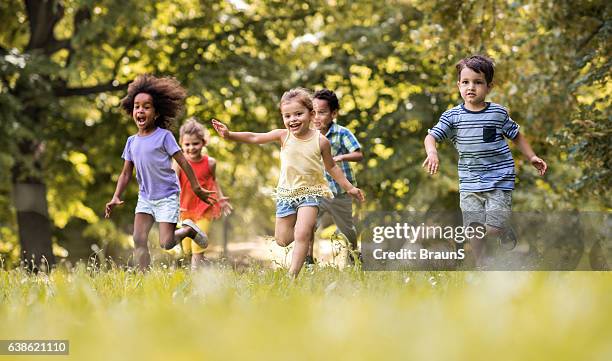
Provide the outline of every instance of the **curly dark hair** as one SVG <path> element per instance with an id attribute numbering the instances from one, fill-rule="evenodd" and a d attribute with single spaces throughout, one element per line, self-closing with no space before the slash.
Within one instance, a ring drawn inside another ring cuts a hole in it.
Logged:
<path id="1" fill-rule="evenodd" d="M 460 79 L 461 71 L 466 67 L 467 67 L 475 72 L 484 74 L 487 84 L 489 84 L 493 81 L 494 73 L 494 63 L 492 59 L 482 55 L 475 55 L 462 59 L 456 64 L 456 68 L 459 81 Z"/>
<path id="2" fill-rule="evenodd" d="M 153 99 L 153 105 L 158 116 L 155 120 L 155 125 L 161 128 L 167 129 L 171 127 L 176 119 L 182 115 L 184 110 L 184 101 L 187 95 L 186 91 L 176 79 L 172 77 L 158 77 L 148 74 L 138 76 L 128 87 L 128 93 L 121 101 L 121 107 L 128 115 L 132 115 L 136 95 L 143 93 L 149 94 Z"/>
<path id="3" fill-rule="evenodd" d="M 327 101 L 327 103 L 331 112 L 335 112 L 333 111 L 339 110 L 339 101 L 336 94 L 332 91 L 328 89 L 322 89 L 317 91 L 316 91 L 313 96 L 314 99 L 318 99 Z"/>

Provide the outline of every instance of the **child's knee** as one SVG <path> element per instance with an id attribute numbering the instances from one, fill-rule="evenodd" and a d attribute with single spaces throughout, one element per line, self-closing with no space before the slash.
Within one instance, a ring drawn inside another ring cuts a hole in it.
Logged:
<path id="1" fill-rule="evenodd" d="M 286 247 L 292 243 L 293 241 L 293 239 L 291 239 L 283 237 L 275 237 L 276 244 L 282 247 Z"/>
<path id="2" fill-rule="evenodd" d="M 147 242 L 148 244 L 148 237 L 146 237 L 143 235 L 139 235 L 135 234 L 133 237 L 134 245 L 135 248 L 146 248 L 148 247 Z"/>
<path id="3" fill-rule="evenodd" d="M 310 238 L 311 239 L 313 234 L 312 229 L 303 229 L 301 230 L 296 230 L 295 233 L 294 237 L 296 241 L 301 241 L 299 242 L 305 241 L 310 242 Z"/>
<path id="4" fill-rule="evenodd" d="M 175 245 L 174 238 L 172 237 L 167 237 L 169 238 L 161 239 L 160 240 L 160 245 L 164 250 L 168 250 L 172 249 Z"/>
<path id="5" fill-rule="evenodd" d="M 486 230 L 486 234 L 487 236 L 491 236 L 493 237 L 498 236 L 502 234 L 504 230 L 504 228 L 493 226 L 487 225 Z"/>

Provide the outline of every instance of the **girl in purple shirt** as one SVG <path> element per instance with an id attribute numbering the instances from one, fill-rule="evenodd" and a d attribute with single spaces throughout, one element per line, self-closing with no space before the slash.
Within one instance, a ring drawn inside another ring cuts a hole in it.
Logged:
<path id="1" fill-rule="evenodd" d="M 150 257 L 148 246 L 148 236 L 154 222 L 159 222 L 160 244 L 164 249 L 171 249 L 185 237 L 190 237 L 204 249 L 207 245 L 207 236 L 191 220 L 184 220 L 182 228 L 176 230 L 179 214 L 179 195 L 180 189 L 176 174 L 172 168 L 172 158 L 177 162 L 187 177 L 195 194 L 205 202 L 210 203 L 209 196 L 214 193 L 201 187 L 191 167 L 185 158 L 172 133 L 167 129 L 182 112 L 186 92 L 176 79 L 169 77 L 158 78 L 151 75 L 141 75 L 129 85 L 127 96 L 121 100 L 122 109 L 131 116 L 137 125 L 138 133 L 129 137 L 123 152 L 124 165 L 118 180 L 115 192 L 110 202 L 105 206 L 105 217 L 109 218 L 114 207 L 123 203 L 120 198 L 131 178 L 134 168 L 139 186 L 138 202 L 135 211 L 133 239 L 134 239 L 134 260 L 139 269 L 144 270 L 150 265 Z"/>

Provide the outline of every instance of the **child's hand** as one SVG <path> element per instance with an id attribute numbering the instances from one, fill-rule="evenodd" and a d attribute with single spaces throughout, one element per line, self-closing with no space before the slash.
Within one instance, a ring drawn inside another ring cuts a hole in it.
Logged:
<path id="1" fill-rule="evenodd" d="M 437 154 L 438 153 L 430 152 L 432 153 L 428 153 L 427 157 L 424 162 L 423 161 L 422 167 L 426 167 L 427 171 L 432 175 L 436 173 L 437 173 L 439 165 L 439 160 Z"/>
<path id="2" fill-rule="evenodd" d="M 194 191 L 194 192 L 201 200 L 210 205 L 212 205 L 217 201 L 215 200 L 216 199 L 209 197 L 217 192 L 214 191 L 210 191 L 205 189 L 201 187 L 197 187 Z"/>
<path id="3" fill-rule="evenodd" d="M 222 138 L 227 139 L 229 136 L 229 131 L 228 127 L 219 121 L 213 118 L 212 123 L 213 127 L 216 131 Z"/>
<path id="4" fill-rule="evenodd" d="M 112 212 L 112 208 L 118 205 L 120 205 L 124 203 L 124 201 L 122 201 L 117 197 L 113 197 L 110 202 L 106 203 L 105 210 L 105 218 L 110 218 L 111 212 Z"/>
<path id="5" fill-rule="evenodd" d="M 544 175 L 547 169 L 547 165 L 545 161 L 535 155 L 530 158 L 531 165 L 532 164 L 538 171 L 538 175 L 543 176 Z"/>
<path id="6" fill-rule="evenodd" d="M 224 197 L 219 200 L 219 201 L 223 215 L 226 216 L 230 215 L 232 213 L 233 209 L 232 205 L 229 202 L 229 197 Z"/>
<path id="7" fill-rule="evenodd" d="M 365 196 L 361 189 L 354 187 L 347 191 L 347 192 L 350 196 L 356 199 L 361 202 L 364 202 L 365 200 Z"/>

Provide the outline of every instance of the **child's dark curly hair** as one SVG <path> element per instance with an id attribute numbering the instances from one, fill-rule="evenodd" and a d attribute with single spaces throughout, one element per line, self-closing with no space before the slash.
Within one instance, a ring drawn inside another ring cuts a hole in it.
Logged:
<path id="1" fill-rule="evenodd" d="M 182 115 L 184 108 L 184 100 L 187 95 L 186 91 L 174 77 L 156 77 L 149 74 L 145 74 L 137 77 L 128 87 L 128 93 L 121 101 L 121 107 L 127 114 L 131 116 L 133 111 L 135 97 L 140 93 L 145 93 L 150 95 L 153 99 L 153 105 L 158 116 L 155 121 L 155 125 L 161 128 L 167 129 L 171 127 L 176 118 Z"/>

